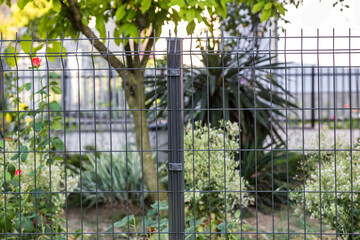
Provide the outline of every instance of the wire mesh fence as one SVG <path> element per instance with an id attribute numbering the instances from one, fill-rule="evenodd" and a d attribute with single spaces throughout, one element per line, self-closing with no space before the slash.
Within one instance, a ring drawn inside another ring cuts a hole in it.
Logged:
<path id="1" fill-rule="evenodd" d="M 360 221 L 358 216 L 359 116 L 359 72 L 357 43 L 360 39 L 349 32 L 349 36 L 323 36 L 318 33 L 314 36 L 272 36 L 270 32 L 268 37 L 226 37 L 223 33 L 220 37 L 154 38 L 105 38 L 3 40 L 0 41 L 1 117 L 0 238 L 13 239 L 359 239 Z"/>

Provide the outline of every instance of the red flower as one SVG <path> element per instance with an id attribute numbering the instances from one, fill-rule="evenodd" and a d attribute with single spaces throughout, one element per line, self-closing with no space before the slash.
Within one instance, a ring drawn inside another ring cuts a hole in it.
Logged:
<path id="1" fill-rule="evenodd" d="M 148 224 L 148 228 L 145 228 L 145 232 L 146 232 L 145 236 L 146 238 L 144 239 L 148 239 L 148 237 L 151 237 L 155 231 L 156 230 L 155 227 L 153 227 L 149 225 Z"/>
<path id="2" fill-rule="evenodd" d="M 39 67 L 42 60 L 41 58 L 35 57 L 37 58 L 33 58 L 32 61 L 33 67 L 38 68 Z"/>
<path id="3" fill-rule="evenodd" d="M 19 170 L 16 170 L 15 174 L 16 176 L 21 175 L 23 171 L 18 169 Z"/>

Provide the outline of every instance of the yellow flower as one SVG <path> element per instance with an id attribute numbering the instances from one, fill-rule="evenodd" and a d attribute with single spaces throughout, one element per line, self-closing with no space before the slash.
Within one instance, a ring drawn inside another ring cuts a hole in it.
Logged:
<path id="1" fill-rule="evenodd" d="M 11 115 L 8 113 L 5 115 L 5 119 L 7 123 L 11 123 L 12 119 Z"/>
<path id="2" fill-rule="evenodd" d="M 19 105 L 19 109 L 20 111 L 24 111 L 27 107 L 28 106 L 24 103 L 20 103 Z"/>

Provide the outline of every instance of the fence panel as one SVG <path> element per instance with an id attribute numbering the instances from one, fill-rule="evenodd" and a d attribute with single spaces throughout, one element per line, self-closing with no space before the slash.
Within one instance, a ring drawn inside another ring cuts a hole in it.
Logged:
<path id="1" fill-rule="evenodd" d="M 321 36 L 318 31 L 315 36 L 274 36 L 270 32 L 267 37 L 226 37 L 223 33 L 220 37 L 150 38 L 132 38 L 128 37 L 99 39 L 58 39 L 0 40 L 1 139 L 0 144 L 0 238 L 11 239 L 262 239 L 357 239 L 360 231 L 360 219 L 357 215 L 359 203 L 359 92 L 359 53 L 356 47 L 360 38 L 355 36 Z M 95 50 L 102 44 L 106 51 Z"/>

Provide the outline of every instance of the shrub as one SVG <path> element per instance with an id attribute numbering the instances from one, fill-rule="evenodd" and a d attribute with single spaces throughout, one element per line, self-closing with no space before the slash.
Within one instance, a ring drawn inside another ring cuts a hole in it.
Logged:
<path id="1" fill-rule="evenodd" d="M 311 191 L 305 195 L 305 200 L 302 192 L 298 193 L 292 193 L 291 198 L 296 204 L 296 212 L 303 214 L 304 208 L 304 203 L 306 209 L 312 218 L 322 218 L 332 229 L 337 229 L 338 233 L 351 233 L 360 231 L 360 218 L 358 211 L 360 204 L 360 199 L 358 193 L 351 193 L 351 191 L 357 191 L 360 187 L 360 140 L 355 144 L 353 151 L 349 152 L 350 146 L 338 139 L 336 149 L 341 151 L 333 152 L 321 151 L 319 160 L 319 153 L 311 153 L 306 156 L 305 169 L 306 174 L 305 187 L 299 190 Z M 329 142 L 333 142 L 322 134 L 323 144 L 320 145 L 326 149 L 334 149 L 334 146 L 330 146 Z M 343 235 L 342 239 L 352 239 L 351 236 Z M 352 217 L 353 219 L 353 225 L 354 229 L 352 229 Z"/>
<path id="2" fill-rule="evenodd" d="M 202 126 L 200 122 L 196 122 L 193 132 L 191 123 L 187 125 L 184 138 L 184 157 L 185 161 L 184 165 L 185 191 L 185 198 L 190 215 L 195 210 L 196 218 L 209 217 L 210 212 L 209 205 L 209 201 L 211 196 L 211 213 L 214 214 L 215 222 L 223 219 L 225 215 L 225 205 L 227 212 L 233 211 L 235 207 L 240 205 L 247 206 L 251 200 L 247 193 L 243 192 L 240 199 L 240 186 L 242 191 L 247 190 L 247 182 L 240 176 L 239 167 L 239 162 L 235 160 L 236 151 L 227 151 L 239 148 L 239 129 L 238 124 L 227 121 L 225 124 L 225 133 L 222 122 L 220 122 L 220 127 Z M 226 202 L 225 199 L 225 191 L 229 191 L 226 194 Z M 214 191 L 212 193 L 202 191 Z"/>
<path id="3" fill-rule="evenodd" d="M 63 213 L 62 208 L 64 205 L 69 191 L 72 191 L 78 182 L 78 177 L 73 175 L 70 171 L 65 172 L 65 168 L 62 162 L 55 160 L 51 163 L 49 158 L 49 154 L 36 152 L 36 156 L 33 152 L 20 154 L 17 153 L 20 143 L 20 149 L 24 152 L 31 148 L 26 141 L 19 142 L 15 140 L 5 142 L 5 152 L 0 154 L 0 171 L 4 177 L 0 177 L 1 192 L 0 197 L 0 232 L 5 232 L 5 203 L 6 205 L 6 228 L 8 233 L 33 233 L 37 231 L 40 236 L 41 233 L 60 232 L 64 231 L 65 222 L 61 216 Z M 21 239 L 31 239 L 33 235 L 21 236 Z M 19 190 L 23 193 L 18 195 Z M 26 154 L 26 158 L 21 156 Z M 21 220 L 21 230 L 20 227 L 20 218 Z M 5 192 L 7 193 L 5 198 Z"/>
<path id="4" fill-rule="evenodd" d="M 113 198 L 118 201 L 123 201 L 130 200 L 134 203 L 140 203 L 142 199 L 148 197 L 145 192 L 143 196 L 142 190 L 147 191 L 146 186 L 142 179 L 142 166 L 139 155 L 137 152 L 130 151 L 135 149 L 135 147 L 128 147 L 127 152 L 125 152 L 126 148 L 123 146 L 124 152 L 118 153 L 102 153 L 97 156 L 92 153 L 87 155 L 89 160 L 82 164 L 83 167 L 81 181 L 76 190 L 82 190 L 83 199 L 85 204 L 89 207 L 93 206 L 96 202 L 101 203 L 111 202 Z M 80 169 L 76 170 L 80 175 Z M 126 192 L 130 190 L 130 194 Z M 115 191 L 113 193 L 109 191 Z"/>

